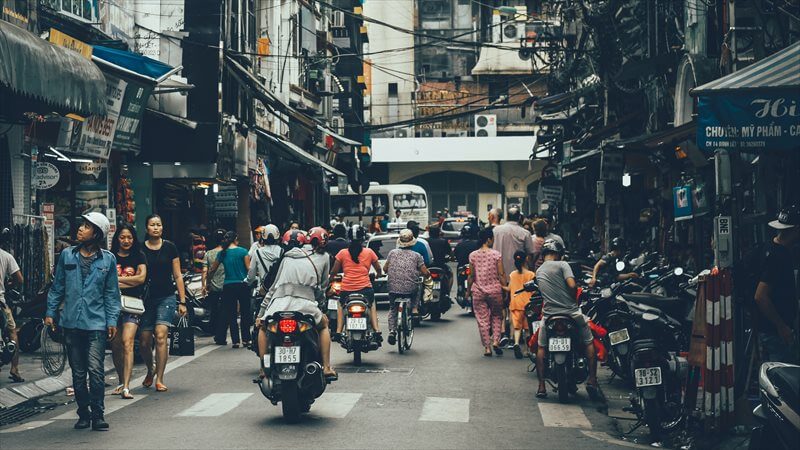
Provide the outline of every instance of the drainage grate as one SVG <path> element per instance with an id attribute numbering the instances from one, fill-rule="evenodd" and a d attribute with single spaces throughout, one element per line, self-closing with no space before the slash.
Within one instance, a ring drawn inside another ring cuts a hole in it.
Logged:
<path id="1" fill-rule="evenodd" d="M 44 411 L 43 409 L 33 406 L 16 406 L 11 408 L 0 410 L 0 426 L 16 423 L 34 416 Z"/>

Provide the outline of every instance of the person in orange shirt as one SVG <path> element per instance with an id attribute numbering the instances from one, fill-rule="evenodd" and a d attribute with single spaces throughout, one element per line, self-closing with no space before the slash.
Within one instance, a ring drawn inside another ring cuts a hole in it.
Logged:
<path id="1" fill-rule="evenodd" d="M 523 251 L 518 251 L 514 253 L 513 258 L 516 269 L 509 276 L 509 289 L 511 297 L 509 309 L 511 313 L 512 325 L 514 332 L 514 354 L 517 359 L 523 359 L 523 354 L 519 344 L 522 332 L 522 330 L 528 328 L 528 323 L 525 313 L 525 309 L 530 300 L 532 293 L 524 291 L 516 295 L 515 292 L 521 290 L 526 282 L 533 280 L 535 276 L 534 272 L 530 271 L 526 267 L 527 254 Z"/>

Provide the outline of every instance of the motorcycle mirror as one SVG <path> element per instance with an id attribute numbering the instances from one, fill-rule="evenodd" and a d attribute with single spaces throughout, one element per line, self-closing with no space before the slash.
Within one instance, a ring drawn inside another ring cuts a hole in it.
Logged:
<path id="1" fill-rule="evenodd" d="M 625 269 L 626 265 L 624 261 L 617 261 L 617 262 L 615 266 L 616 270 L 619 272 L 623 271 Z"/>
<path id="2" fill-rule="evenodd" d="M 679 276 L 683 275 L 684 271 L 682 267 L 676 267 L 673 272 L 675 276 Z"/>

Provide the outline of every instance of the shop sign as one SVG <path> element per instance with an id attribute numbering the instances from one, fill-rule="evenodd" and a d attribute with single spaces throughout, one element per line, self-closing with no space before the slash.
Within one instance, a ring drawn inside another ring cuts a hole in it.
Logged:
<path id="1" fill-rule="evenodd" d="M 77 138 L 73 137 L 73 153 L 101 159 L 108 159 L 115 133 L 123 98 L 127 83 L 121 79 L 105 73 L 106 83 L 106 116 L 93 115 L 87 118 L 81 125 Z"/>
<path id="2" fill-rule="evenodd" d="M 75 207 L 79 216 L 90 212 L 99 212 L 103 213 L 108 210 L 108 168 L 106 162 L 89 162 L 75 165 L 76 177 Z"/>
<path id="3" fill-rule="evenodd" d="M 142 118 L 146 107 L 147 102 L 153 90 L 153 86 L 149 84 L 141 83 L 128 79 L 124 79 L 127 84 L 125 89 L 116 126 L 116 130 L 113 141 L 113 147 L 115 150 L 131 152 L 138 152 L 140 148 Z"/>
<path id="4" fill-rule="evenodd" d="M 752 151 L 797 149 L 800 138 L 800 91 L 796 90 L 753 93 L 739 92 L 729 95 L 703 96 L 698 99 L 698 108 L 697 143 L 701 149 L 711 152 L 718 149 Z"/>
<path id="5" fill-rule="evenodd" d="M 247 165 L 248 171 L 256 171 L 259 169 L 258 164 L 258 160 L 257 149 L 258 145 L 257 138 L 257 134 L 253 131 L 249 131 L 247 138 Z"/>
<path id="6" fill-rule="evenodd" d="M 674 220 L 677 221 L 689 219 L 693 217 L 693 206 L 692 187 L 688 185 L 684 186 L 673 187 Z"/>
<path id="7" fill-rule="evenodd" d="M 55 186 L 58 182 L 60 178 L 60 170 L 54 165 L 47 162 L 36 162 L 32 182 L 32 187 L 39 190 L 46 190 Z"/>
<path id="8" fill-rule="evenodd" d="M 113 208 L 109 208 L 105 213 L 110 223 L 109 231 L 106 236 L 107 242 L 107 248 L 112 248 L 113 238 L 117 230 L 116 210 Z"/>
<path id="9" fill-rule="evenodd" d="M 49 42 L 54 45 L 66 48 L 80 54 L 87 59 L 91 59 L 93 51 L 93 47 L 90 45 L 51 27 L 49 35 Z"/>
<path id="10" fill-rule="evenodd" d="M 50 266 L 49 270 L 52 270 L 54 263 L 54 253 L 55 231 L 55 220 L 54 222 L 55 207 L 55 203 L 42 203 L 40 206 L 40 214 L 45 217 L 44 225 L 47 235 L 47 248 L 49 256 L 49 262 Z"/>

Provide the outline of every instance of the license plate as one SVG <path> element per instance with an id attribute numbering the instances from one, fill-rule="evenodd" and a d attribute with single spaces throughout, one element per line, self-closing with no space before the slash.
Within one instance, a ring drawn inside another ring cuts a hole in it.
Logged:
<path id="1" fill-rule="evenodd" d="M 328 302 L 328 310 L 334 310 L 334 311 L 338 309 L 338 301 L 335 299 L 329 299 Z"/>
<path id="2" fill-rule="evenodd" d="M 299 363 L 300 361 L 300 346 L 292 346 L 290 347 L 276 347 L 274 357 L 276 364 Z"/>
<path id="3" fill-rule="evenodd" d="M 347 318 L 347 330 L 367 330 L 367 325 L 366 318 Z"/>
<path id="4" fill-rule="evenodd" d="M 441 282 L 437 281 L 433 283 L 433 289 L 437 289 L 436 290 L 440 289 L 441 285 Z"/>
<path id="5" fill-rule="evenodd" d="M 642 387 L 659 385 L 663 384 L 662 383 L 661 367 L 652 367 L 650 368 L 645 368 L 635 369 L 635 381 L 636 387 Z"/>
<path id="6" fill-rule="evenodd" d="M 611 332 L 609 333 L 609 337 L 611 345 L 616 345 L 631 340 L 627 329 L 622 329 L 617 331 Z"/>
<path id="7" fill-rule="evenodd" d="M 567 352 L 571 350 L 571 338 L 549 338 L 549 351 L 554 352 Z"/>

